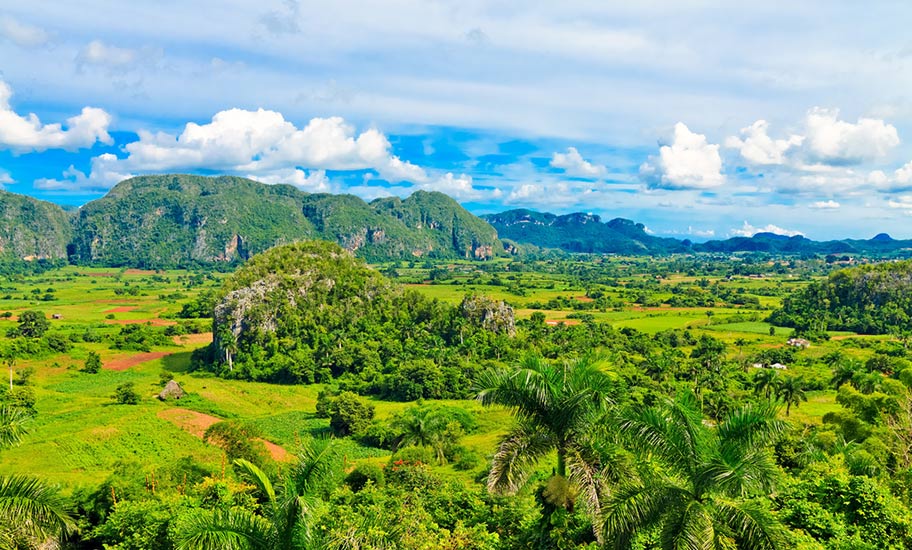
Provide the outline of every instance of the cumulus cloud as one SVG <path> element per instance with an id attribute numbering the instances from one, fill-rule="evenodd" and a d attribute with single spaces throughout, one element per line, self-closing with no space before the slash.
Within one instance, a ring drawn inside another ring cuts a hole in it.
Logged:
<path id="1" fill-rule="evenodd" d="M 772 139 L 767 132 L 769 125 L 765 120 L 758 120 L 750 126 L 741 129 L 741 137 L 728 137 L 725 143 L 726 147 L 739 149 L 741 156 L 750 163 L 758 165 L 780 165 L 786 162 L 786 153 L 791 149 L 801 145 L 804 140 L 803 136 L 793 135 L 786 139 Z"/>
<path id="2" fill-rule="evenodd" d="M 722 185 L 726 179 L 721 172 L 722 162 L 719 152 L 719 145 L 708 143 L 705 135 L 691 132 L 685 124 L 678 122 L 675 126 L 672 144 L 661 146 L 658 157 L 652 157 L 640 166 L 640 176 L 651 188 L 682 189 L 710 189 Z"/>
<path id="3" fill-rule="evenodd" d="M 21 116 L 12 110 L 9 102 L 13 94 L 12 88 L 0 79 L 0 149 L 8 149 L 16 153 L 54 149 L 73 150 L 90 147 L 97 142 L 109 144 L 114 143 L 107 130 L 111 122 L 111 116 L 101 108 L 84 107 L 80 114 L 67 119 L 66 129 L 60 123 L 42 124 L 37 116 L 31 113 L 26 116 Z"/>
<path id="4" fill-rule="evenodd" d="M 575 147 L 568 147 L 566 153 L 554 153 L 550 162 L 551 167 L 562 169 L 570 176 L 589 178 L 596 178 L 603 177 L 607 171 L 605 167 L 593 164 L 585 160 Z"/>
<path id="5" fill-rule="evenodd" d="M 803 135 L 793 134 L 786 138 L 774 139 L 768 134 L 769 124 L 762 119 L 741 130 L 741 137 L 730 137 L 725 140 L 726 147 L 738 149 L 741 157 L 750 164 L 762 166 L 785 165 L 804 170 L 812 170 L 819 166 L 839 166 L 852 165 L 881 158 L 900 143 L 896 128 L 880 119 L 861 117 L 854 124 L 840 119 L 838 110 L 816 107 L 808 111 L 804 121 Z"/>
<path id="6" fill-rule="evenodd" d="M 49 42 L 49 34 L 42 28 L 24 23 L 10 16 L 0 16 L 0 37 L 1 37 L 23 48 L 34 48 L 43 46 Z"/>
<path id="7" fill-rule="evenodd" d="M 120 171 L 119 161 L 115 155 L 106 153 L 91 160 L 91 171 L 87 174 L 77 169 L 72 165 L 64 171 L 62 179 L 41 178 L 34 181 L 34 188 L 53 191 L 69 191 L 73 190 L 105 192 L 119 182 L 134 176 L 136 174 Z"/>
<path id="8" fill-rule="evenodd" d="M 275 170 L 301 167 L 319 170 L 374 170 L 382 177 L 392 182 L 404 181 L 425 182 L 429 178 L 422 168 L 391 154 L 391 145 L 386 136 L 376 129 L 368 129 L 359 134 L 340 117 L 314 118 L 304 127 L 299 129 L 279 112 L 261 109 L 254 111 L 231 109 L 217 113 L 207 124 L 187 123 L 180 135 L 139 131 L 139 140 L 125 145 L 124 149 L 129 155 L 119 163 L 128 171 L 159 171 L 205 169 L 260 174 L 273 174 Z"/>
<path id="9" fill-rule="evenodd" d="M 785 229 L 775 225 L 771 224 L 761 227 L 756 227 L 744 220 L 742 227 L 738 228 L 734 228 L 730 230 L 730 236 L 737 236 L 750 237 L 759 233 L 772 233 L 787 236 L 791 236 L 804 235 L 800 231 Z"/>
<path id="10" fill-rule="evenodd" d="M 896 128 L 880 119 L 859 118 L 856 124 L 838 120 L 839 110 L 815 108 L 808 113 L 806 121 L 807 129 L 807 147 L 813 157 L 827 164 L 856 164 L 866 160 L 871 160 L 885 156 L 889 151 L 900 143 Z"/>
<path id="11" fill-rule="evenodd" d="M 207 170 L 239 174 L 267 183 L 290 183 L 310 192 L 325 192 L 335 190 L 325 171 L 371 170 L 390 183 L 408 182 L 417 188 L 441 191 L 462 200 L 499 197 L 500 190 L 484 190 L 474 187 L 472 178 L 466 175 L 434 174 L 391 153 L 392 146 L 384 133 L 372 128 L 359 132 L 341 117 L 315 118 L 302 128 L 297 127 L 278 112 L 261 109 L 255 111 L 232 109 L 218 112 L 205 124 L 187 123 L 180 133 L 138 131 L 139 140 L 124 145 L 125 158 L 109 154 L 94 158 L 88 175 L 71 167 L 61 179 L 45 179 L 35 184 L 43 189 L 83 189 L 104 190 L 131 175 L 155 172 Z"/>
<path id="12" fill-rule="evenodd" d="M 810 204 L 809 207 L 813 209 L 829 210 L 836 209 L 840 208 L 840 203 L 833 200 L 829 200 L 825 201 L 817 201 Z"/>
<path id="13" fill-rule="evenodd" d="M 14 183 L 14 179 L 11 177 L 9 173 L 2 170 L 0 170 L 0 185 L 4 185 Z"/>
<path id="14" fill-rule="evenodd" d="M 305 191 L 313 193 L 324 193 L 333 191 L 329 178 L 326 175 L 325 170 L 312 170 L 308 172 L 298 168 L 281 169 L 262 174 L 247 174 L 246 177 L 252 179 L 268 184 L 291 184 Z"/>

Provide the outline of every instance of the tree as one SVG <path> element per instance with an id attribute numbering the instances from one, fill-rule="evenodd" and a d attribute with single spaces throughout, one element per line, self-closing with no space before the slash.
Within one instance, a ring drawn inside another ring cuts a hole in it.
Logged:
<path id="1" fill-rule="evenodd" d="M 370 424 L 374 416 L 374 407 L 362 398 L 350 391 L 346 391 L 339 394 L 332 402 L 330 409 L 330 426 L 337 435 L 342 436 L 362 433 Z"/>
<path id="2" fill-rule="evenodd" d="M 82 372 L 93 374 L 98 373 L 102 367 L 102 363 L 100 355 L 96 352 L 90 351 L 82 369 Z"/>
<path id="3" fill-rule="evenodd" d="M 772 391 L 776 388 L 778 381 L 778 375 L 776 370 L 771 368 L 764 368 L 757 371 L 753 378 L 754 392 L 758 394 L 762 393 L 766 399 L 769 399 Z"/>
<path id="4" fill-rule="evenodd" d="M 59 540 L 75 529 L 75 523 L 68 513 L 66 501 L 59 496 L 55 489 L 34 478 L 26 476 L 16 475 L 12 476 L 0 476 L 0 548 L 18 548 L 23 541 L 30 547 L 42 544 L 53 538 Z M 18 443 L 26 432 L 24 425 L 28 416 L 19 409 L 3 406 L 0 410 L 0 449 L 7 448 Z"/>
<path id="5" fill-rule="evenodd" d="M 29 310 L 19 314 L 18 331 L 21 336 L 28 338 L 39 338 L 44 335 L 50 325 L 44 313 L 40 311 Z"/>
<path id="6" fill-rule="evenodd" d="M 317 548 L 321 546 L 312 528 L 316 522 L 321 501 L 339 481 L 343 472 L 340 454 L 333 441 L 315 440 L 304 446 L 297 465 L 287 474 L 280 484 L 274 485 L 265 472 L 250 462 L 241 459 L 234 462 L 255 487 L 265 501 L 260 515 L 242 508 L 217 511 L 200 510 L 191 518 L 183 532 L 178 535 L 178 548 L 185 550 L 206 550 L 214 548 L 232 549 L 253 548 L 260 550 L 292 550 Z"/>
<path id="7" fill-rule="evenodd" d="M 593 448 L 594 429 L 610 404 L 611 380 L 598 367 L 592 357 L 561 364 L 551 364 L 535 356 L 526 359 L 519 369 L 485 372 L 477 384 L 482 388 L 476 398 L 484 405 L 502 405 L 512 409 L 517 423 L 500 443 L 495 453 L 487 482 L 488 489 L 495 493 L 514 494 L 524 485 L 540 460 L 552 452 L 556 452 L 555 476 L 570 483 L 556 483 L 567 488 L 582 491 L 585 503 L 593 517 L 598 517 L 600 485 L 599 476 L 600 462 Z M 564 506 L 572 505 L 572 499 L 566 499 Z"/>
<path id="8" fill-rule="evenodd" d="M 738 348 L 739 354 L 739 361 L 743 356 L 743 347 L 749 342 L 745 339 L 740 337 L 734 341 L 734 345 Z"/>
<path id="9" fill-rule="evenodd" d="M 704 423 L 696 397 L 688 391 L 673 402 L 646 409 L 634 409 L 619 417 L 619 431 L 623 441 L 641 460 L 641 472 L 622 479 L 601 504 L 604 515 L 604 540 L 612 542 L 615 549 L 630 548 L 635 535 L 657 527 L 663 549 L 693 549 L 736 548 L 773 549 L 783 547 L 781 527 L 772 515 L 751 497 L 771 494 L 778 470 L 769 447 L 785 429 L 784 422 L 777 420 L 774 407 L 769 404 L 747 406 L 730 414 L 714 429 Z"/>
<path id="10" fill-rule="evenodd" d="M 804 386 L 804 381 L 798 376 L 789 376 L 781 379 L 776 388 L 776 397 L 782 400 L 786 405 L 786 416 L 790 415 L 790 407 L 793 405 L 798 406 L 801 401 L 807 401 L 807 397 Z"/>
<path id="11" fill-rule="evenodd" d="M 9 371 L 9 381 L 10 391 L 12 391 L 14 383 L 13 381 L 14 367 L 20 353 L 20 349 L 16 341 L 13 341 L 8 343 L 0 349 L 0 359 L 7 367 Z"/>
<path id="12" fill-rule="evenodd" d="M 125 382 L 117 387 L 113 397 L 116 403 L 121 404 L 129 404 L 133 405 L 138 404 L 140 398 L 135 389 L 133 382 Z"/>

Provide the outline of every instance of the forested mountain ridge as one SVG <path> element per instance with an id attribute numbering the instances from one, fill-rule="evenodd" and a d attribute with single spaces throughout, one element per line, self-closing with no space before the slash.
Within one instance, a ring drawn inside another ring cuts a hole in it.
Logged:
<path id="1" fill-rule="evenodd" d="M 470 214 L 452 199 L 440 193 L 417 192 L 407 199 L 382 199 L 369 204 L 352 195 L 306 194 L 289 185 L 267 185 L 243 178 L 224 176 L 214 178 L 189 175 L 139 176 L 120 183 L 105 196 L 80 208 L 74 222 L 74 237 L 70 247 L 70 258 L 74 263 L 138 267 L 169 267 L 241 260 L 276 245 L 306 239 L 320 238 L 333 241 L 369 259 L 381 259 L 423 256 L 485 258 L 492 256 L 497 242 L 496 231 Z"/>
<path id="2" fill-rule="evenodd" d="M 60 207 L 55 204 L 0 190 L 0 258 L 33 259 L 47 259 L 52 260 L 65 259 L 67 255 L 67 246 L 72 234 L 69 215 Z"/>
<path id="3" fill-rule="evenodd" d="M 614 253 L 635 255 L 688 251 L 688 244 L 676 239 L 655 237 L 647 233 L 644 225 L 622 218 L 616 218 L 604 223 L 598 215 L 579 213 L 557 215 L 524 209 L 517 209 L 500 213 L 481 216 L 496 229 L 501 237 L 521 243 L 527 243 L 546 248 L 556 248 L 575 253 Z"/>
<path id="4" fill-rule="evenodd" d="M 896 240 L 883 232 L 868 240 L 852 239 L 814 241 L 801 235 L 790 236 L 761 232 L 749 237 L 740 236 L 722 240 L 713 240 L 696 244 L 687 239 L 663 238 L 650 235 L 644 225 L 624 218 L 616 218 L 602 223 L 600 216 L 580 212 L 558 215 L 525 209 L 515 210 L 481 216 L 496 229 L 501 238 L 546 248 L 556 248 L 573 253 L 611 253 L 631 255 L 698 252 L 721 253 L 748 252 L 763 252 L 786 255 L 819 254 L 869 254 L 876 255 L 896 253 L 912 248 L 912 240 Z"/>
<path id="5" fill-rule="evenodd" d="M 908 337 L 912 318 L 912 261 L 901 261 L 859 266 L 832 272 L 826 280 L 812 283 L 805 289 L 784 299 L 782 307 L 774 312 L 770 319 L 772 323 L 793 327 L 802 332 L 817 334 L 827 330 L 845 330 L 870 334 L 898 334 Z"/>

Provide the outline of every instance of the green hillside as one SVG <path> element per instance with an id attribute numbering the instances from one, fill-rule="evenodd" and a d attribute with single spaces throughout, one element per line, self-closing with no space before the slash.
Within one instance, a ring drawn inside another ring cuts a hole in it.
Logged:
<path id="1" fill-rule="evenodd" d="M 492 256 L 497 240 L 496 230 L 466 211 L 452 199 L 443 194 L 419 192 L 404 201 L 387 199 L 369 204 L 352 195 L 308 194 L 287 185 L 267 185 L 242 178 L 224 176 L 214 178 L 189 175 L 139 176 L 120 183 L 105 196 L 84 206 L 76 216 L 70 260 L 81 264 L 151 268 L 197 265 L 240 260 L 279 244 L 314 238 L 330 240 L 359 255 L 373 260 L 427 256 L 482 259 Z"/>
<path id="2" fill-rule="evenodd" d="M 37 200 L 33 198 L 0 190 L 0 257 L 7 259 L 65 259 L 67 255 L 67 245 L 71 236 L 69 216 L 61 207 L 51 203 Z"/>

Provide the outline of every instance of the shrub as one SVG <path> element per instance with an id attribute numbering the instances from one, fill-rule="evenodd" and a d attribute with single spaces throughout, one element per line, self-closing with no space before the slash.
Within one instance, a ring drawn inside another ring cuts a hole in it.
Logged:
<path id="1" fill-rule="evenodd" d="M 366 485 L 368 481 L 372 482 L 375 486 L 382 487 L 385 483 L 385 476 L 382 468 L 374 464 L 366 463 L 357 466 L 346 478 L 346 482 L 355 492 L 359 491 Z"/>
<path id="2" fill-rule="evenodd" d="M 138 394 L 135 390 L 134 383 L 132 382 L 127 382 L 118 386 L 113 397 L 116 403 L 121 404 L 129 404 L 133 405 L 138 404 L 140 398 Z"/>
<path id="3" fill-rule="evenodd" d="M 102 366 L 102 362 L 100 356 L 97 352 L 90 351 L 82 369 L 81 370 L 86 373 L 94 374 L 99 372 Z"/>
<path id="4" fill-rule="evenodd" d="M 374 407 L 368 403 L 362 398 L 351 392 L 343 392 L 334 399 L 330 408 L 330 427 L 338 436 L 344 436 L 363 433 L 369 427 L 374 416 Z"/>

